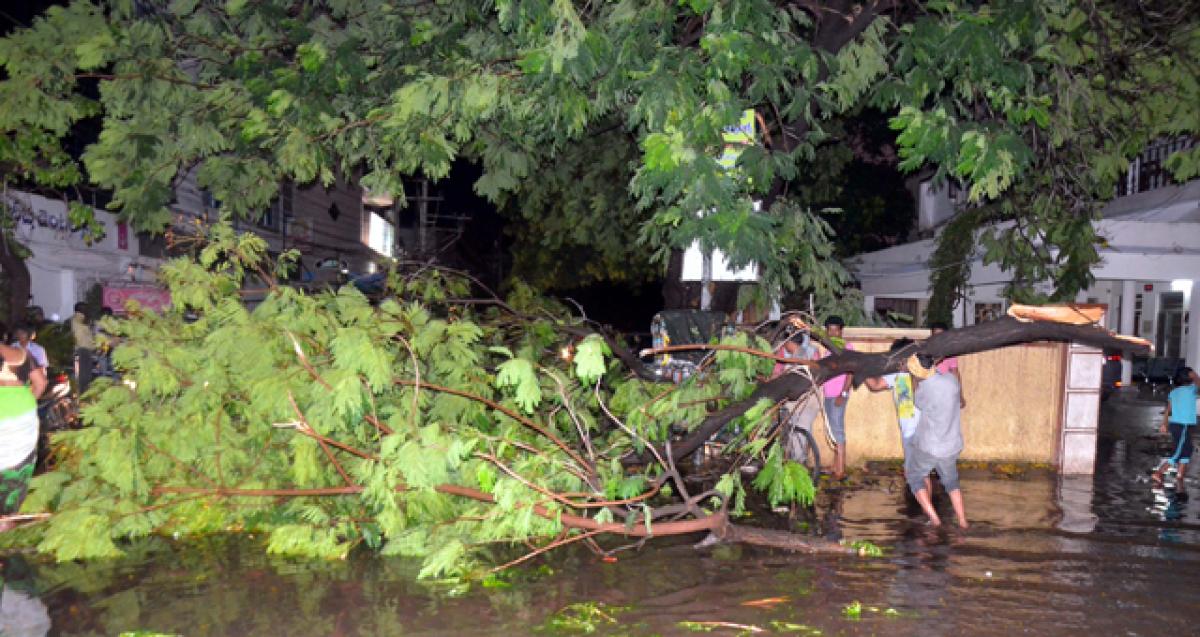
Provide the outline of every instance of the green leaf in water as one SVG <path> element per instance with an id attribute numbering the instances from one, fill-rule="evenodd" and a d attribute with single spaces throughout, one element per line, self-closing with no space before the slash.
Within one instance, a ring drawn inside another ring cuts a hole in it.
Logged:
<path id="1" fill-rule="evenodd" d="M 857 551 L 860 556 L 869 557 L 881 557 L 884 552 L 883 548 L 869 541 L 863 540 L 857 540 L 848 545 Z"/>
<path id="2" fill-rule="evenodd" d="M 551 616 L 538 628 L 544 631 L 592 634 L 603 626 L 617 624 L 616 615 L 629 609 L 625 607 L 610 606 L 601 602 L 581 602 L 566 606 Z"/>

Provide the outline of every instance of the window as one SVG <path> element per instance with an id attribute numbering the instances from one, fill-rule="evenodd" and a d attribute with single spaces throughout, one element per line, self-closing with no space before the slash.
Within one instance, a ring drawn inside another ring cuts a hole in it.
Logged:
<path id="1" fill-rule="evenodd" d="M 1143 294 L 1139 293 L 1135 295 L 1135 305 L 1132 330 L 1133 330 L 1133 336 L 1141 336 L 1142 332 L 1141 325 L 1143 306 Z M 1126 326 L 1122 326 L 1123 329 Z"/>
<path id="2" fill-rule="evenodd" d="M 1164 292 L 1159 295 L 1159 307 L 1157 319 L 1157 330 L 1155 330 L 1155 353 L 1160 356 L 1182 358 L 1183 354 L 1182 350 L 1186 312 L 1184 305 L 1184 297 L 1182 292 Z"/>
<path id="3" fill-rule="evenodd" d="M 204 207 L 208 210 L 219 210 L 221 206 L 221 201 L 215 197 L 211 191 L 207 189 L 203 189 L 202 194 Z"/>
<path id="4" fill-rule="evenodd" d="M 1161 139 L 1149 145 L 1132 161 L 1124 178 L 1117 183 L 1117 196 L 1130 195 L 1168 186 L 1176 183 L 1172 172 L 1166 168 L 1166 161 L 1173 154 L 1191 149 L 1197 144 L 1197 137 L 1182 136 L 1173 138 Z"/>
<path id="5" fill-rule="evenodd" d="M 395 228 L 379 211 L 369 210 L 367 222 L 367 245 L 378 254 L 392 257 L 395 253 Z"/>
<path id="6" fill-rule="evenodd" d="M 986 303 L 978 302 L 975 305 L 975 317 L 974 324 L 979 324 L 999 318 L 1004 314 L 1003 302 Z"/>
<path id="7" fill-rule="evenodd" d="M 895 325 L 912 326 L 916 324 L 919 312 L 919 301 L 915 299 L 881 297 L 875 299 L 874 310 L 880 317 Z"/>
<path id="8" fill-rule="evenodd" d="M 257 221 L 258 228 L 278 233 L 281 229 L 284 221 L 292 216 L 293 204 L 293 187 L 290 181 L 280 185 L 279 194 L 272 202 L 268 209 L 264 211 Z"/>

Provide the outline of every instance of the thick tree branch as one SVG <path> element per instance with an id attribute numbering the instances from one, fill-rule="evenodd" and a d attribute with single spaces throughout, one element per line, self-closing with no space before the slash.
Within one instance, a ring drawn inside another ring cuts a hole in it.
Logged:
<path id="1" fill-rule="evenodd" d="M 1046 321 L 1023 322 L 1011 317 L 1003 318 L 959 329 L 945 331 L 926 340 L 914 343 L 895 353 L 869 353 L 845 351 L 814 362 L 810 367 L 815 384 L 820 384 L 832 377 L 846 373 L 853 374 L 857 385 L 864 379 L 903 370 L 909 356 L 927 357 L 934 360 L 1034 341 L 1072 341 L 1101 348 L 1116 349 L 1133 353 L 1148 352 L 1147 346 L 1119 337 L 1097 325 L 1077 325 Z M 727 424 L 764 399 L 774 402 L 798 398 L 810 388 L 810 380 L 801 374 L 785 374 L 759 386 L 749 397 L 710 414 L 687 438 L 673 445 L 673 458 L 678 460 L 690 455 Z"/>
<path id="2" fill-rule="evenodd" d="M 602 533 L 634 537 L 647 537 L 682 535 L 707 531 L 726 542 L 741 542 L 790 550 L 817 553 L 853 554 L 856 550 L 833 542 L 806 537 L 783 531 L 751 528 L 730 524 L 725 513 L 717 513 L 694 519 L 652 523 L 648 529 L 644 522 L 630 526 L 619 522 L 603 523 L 592 518 L 569 514 L 536 504 L 531 506 L 538 517 L 560 522 L 564 528 L 588 531 L 588 536 Z M 226 498 L 245 497 L 322 497 L 360 494 L 364 487 L 354 486 L 302 489 L 236 489 L 171 486 L 161 486 L 154 489 L 154 494 L 188 494 Z M 496 502 L 491 494 L 468 487 L 447 484 L 434 487 L 435 491 L 491 504 Z M 406 491 L 409 487 L 401 486 L 396 491 Z"/>

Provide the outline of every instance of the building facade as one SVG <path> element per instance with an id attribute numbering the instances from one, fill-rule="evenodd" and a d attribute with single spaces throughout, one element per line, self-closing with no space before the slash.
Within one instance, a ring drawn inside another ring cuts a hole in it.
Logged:
<path id="1" fill-rule="evenodd" d="M 1200 361 L 1200 290 L 1193 294 L 1194 283 L 1200 276 L 1200 178 L 1181 184 L 1173 182 L 1161 164 L 1170 153 L 1196 144 L 1196 139 L 1176 139 L 1150 148 L 1133 163 L 1117 194 L 1094 224 L 1103 242 L 1099 247 L 1101 261 L 1093 270 L 1095 284 L 1078 294 L 1076 302 L 1106 304 L 1106 328 L 1146 338 L 1155 344 L 1155 356 L 1183 359 L 1193 366 Z M 930 260 L 939 228 L 956 213 L 961 204 L 952 193 L 922 184 L 919 195 L 918 234 L 929 238 L 854 257 L 850 267 L 861 284 L 867 311 L 898 311 L 922 317 L 929 303 L 931 280 Z M 955 308 L 954 325 L 970 325 L 1002 315 L 1008 307 L 1002 291 L 1013 277 L 995 265 L 985 265 L 978 254 L 972 258 L 969 297 Z M 1128 385 L 1132 375 L 1132 361 L 1124 361 L 1123 380 Z"/>
<path id="2" fill-rule="evenodd" d="M 391 255 L 370 248 L 371 214 L 363 204 L 362 188 L 340 180 L 328 189 L 318 184 L 301 186 L 286 182 L 281 184 L 279 195 L 257 220 L 234 220 L 235 229 L 255 232 L 266 240 L 270 251 L 275 254 L 295 249 L 301 256 L 295 283 L 316 286 L 341 282 L 360 274 L 374 271 L 381 260 Z M 220 216 L 221 203 L 197 185 L 194 169 L 176 187 L 175 200 L 171 207 L 176 216 L 175 226 L 184 231 L 198 219 L 203 223 L 214 223 Z"/>
<path id="3" fill-rule="evenodd" d="M 66 319 L 72 314 L 75 303 L 84 299 L 95 286 L 100 286 L 109 299 L 105 302 L 120 310 L 120 302 L 109 302 L 113 299 L 136 298 L 153 306 L 157 297 L 155 279 L 160 259 L 141 255 L 139 239 L 129 227 L 107 211 L 93 207 L 95 217 L 104 228 L 103 238 L 89 242 L 81 231 L 72 228 L 69 220 L 67 202 L 25 191 L 9 189 L 3 195 L 13 220 L 15 238 L 32 253 L 26 261 L 31 281 L 31 305 L 40 306 L 48 319 Z"/>

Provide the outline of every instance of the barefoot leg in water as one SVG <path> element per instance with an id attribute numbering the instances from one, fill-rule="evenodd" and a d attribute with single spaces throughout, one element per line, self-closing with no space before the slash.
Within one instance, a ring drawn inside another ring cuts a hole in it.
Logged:
<path id="1" fill-rule="evenodd" d="M 962 492 L 959 488 L 949 492 L 949 496 L 952 504 L 953 509 L 957 519 L 958 525 L 961 529 L 966 530 L 970 527 L 965 515 L 965 509 L 962 496 Z"/>
<path id="2" fill-rule="evenodd" d="M 939 517 L 932 504 L 930 492 L 927 488 L 922 488 L 914 495 L 918 502 L 929 519 L 931 525 L 936 526 L 940 526 L 941 522 Z"/>

